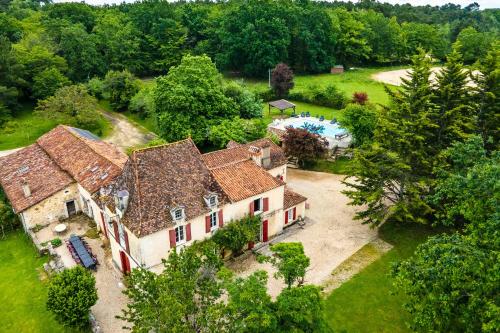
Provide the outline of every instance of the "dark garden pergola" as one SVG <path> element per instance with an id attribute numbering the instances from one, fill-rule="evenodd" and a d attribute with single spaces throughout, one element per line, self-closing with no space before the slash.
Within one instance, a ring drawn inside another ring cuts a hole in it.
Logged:
<path id="1" fill-rule="evenodd" d="M 288 109 L 293 109 L 295 114 L 295 111 L 296 105 L 286 100 L 282 99 L 274 101 L 268 103 L 269 109 L 269 115 L 271 111 L 272 106 L 280 110 L 281 113 L 283 114 L 284 111 Z"/>

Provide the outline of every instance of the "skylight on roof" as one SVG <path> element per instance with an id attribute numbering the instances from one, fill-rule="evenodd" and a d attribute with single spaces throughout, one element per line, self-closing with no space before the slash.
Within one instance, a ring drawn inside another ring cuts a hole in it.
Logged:
<path id="1" fill-rule="evenodd" d="M 95 135 L 89 131 L 78 128 L 70 127 L 73 132 L 82 137 L 95 141 L 100 141 L 100 138 Z"/>
<path id="2" fill-rule="evenodd" d="M 18 170 L 19 175 L 20 174 L 24 174 L 29 171 L 29 166 L 23 165 L 25 166 L 21 166 Z"/>
<path id="3" fill-rule="evenodd" d="M 104 173 L 100 178 L 102 179 L 100 180 L 103 180 L 107 178 L 108 177 L 108 173 Z"/>

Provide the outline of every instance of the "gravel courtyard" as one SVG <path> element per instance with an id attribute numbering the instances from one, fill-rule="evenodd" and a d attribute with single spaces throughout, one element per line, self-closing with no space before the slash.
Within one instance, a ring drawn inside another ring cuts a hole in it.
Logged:
<path id="1" fill-rule="evenodd" d="M 305 283 L 320 285 L 327 281 L 336 267 L 366 244 L 377 238 L 377 231 L 352 219 L 356 209 L 348 205 L 349 199 L 340 192 L 346 188 L 341 182 L 345 176 L 291 169 L 288 169 L 287 182 L 291 189 L 307 197 L 310 209 L 306 211 L 308 220 L 304 229 L 297 228 L 278 240 L 282 242 L 302 242 L 306 253 L 310 258 L 311 264 L 307 273 Z M 269 264 L 259 264 L 253 255 L 241 260 L 237 260 L 229 265 L 239 276 L 246 276 L 258 269 L 265 269 L 269 274 L 268 290 L 273 297 L 279 294 L 284 285 L 281 281 L 273 278 L 274 270 Z"/>

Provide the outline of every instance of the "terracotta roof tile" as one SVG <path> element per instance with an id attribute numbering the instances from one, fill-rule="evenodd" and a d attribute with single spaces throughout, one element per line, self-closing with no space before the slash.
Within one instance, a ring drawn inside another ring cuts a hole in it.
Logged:
<path id="1" fill-rule="evenodd" d="M 204 154 L 203 159 L 209 168 L 214 168 L 247 160 L 256 154 L 260 153 L 260 149 L 266 146 L 270 146 L 270 153 L 271 163 L 267 169 L 271 169 L 286 164 L 287 160 L 281 148 L 268 139 L 264 138 L 245 144 L 237 145 L 231 144 L 232 148 L 229 148 Z"/>
<path id="2" fill-rule="evenodd" d="M 224 191 L 233 202 L 239 201 L 271 190 L 285 184 L 282 181 L 272 176 L 262 168 L 258 166 L 251 160 L 247 160 L 222 166 L 211 170 L 213 175 Z"/>
<path id="3" fill-rule="evenodd" d="M 287 187 L 285 187 L 284 198 L 284 209 L 287 209 L 297 205 L 298 204 L 307 200 L 307 198 L 293 191 Z"/>
<path id="4" fill-rule="evenodd" d="M 14 210 L 18 213 L 40 202 L 74 182 L 70 175 L 63 171 L 59 167 L 45 152 L 39 145 L 35 143 L 23 149 L 4 157 L 0 158 L 0 182 Z M 22 186 L 23 182 L 27 183 L 30 189 L 31 193 L 30 197 L 25 197 Z"/>
<path id="5" fill-rule="evenodd" d="M 71 127 L 61 125 L 39 138 L 37 142 L 54 161 L 58 164 L 60 168 L 66 171 L 84 188 L 92 194 L 120 174 L 128 157 L 111 144 L 102 141 L 87 131 Z"/>
<path id="6" fill-rule="evenodd" d="M 173 226 L 170 209 L 180 206 L 184 207 L 186 218 L 188 220 L 207 213 L 210 211 L 204 199 L 207 194 L 216 193 L 221 204 L 228 201 L 226 196 L 202 160 L 201 155 L 191 138 L 176 143 L 143 149 L 133 152 L 122 174 L 110 186 L 110 194 L 101 200 L 112 200 L 113 194 L 120 190 L 127 190 L 129 194 L 129 202 L 123 218 L 124 224 L 138 236 L 144 236 L 169 227 Z"/>

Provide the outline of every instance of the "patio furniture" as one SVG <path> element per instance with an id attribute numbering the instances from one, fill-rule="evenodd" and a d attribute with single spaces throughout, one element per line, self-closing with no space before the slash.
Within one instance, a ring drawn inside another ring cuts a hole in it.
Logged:
<path id="1" fill-rule="evenodd" d="M 295 112 L 296 105 L 286 100 L 282 99 L 275 101 L 273 101 L 268 103 L 269 110 L 269 114 L 270 116 L 272 106 L 273 107 L 279 109 L 282 115 L 283 115 L 283 112 L 288 109 L 293 109 L 294 114 Z"/>
<path id="2" fill-rule="evenodd" d="M 67 226 L 63 223 L 56 225 L 54 229 L 54 230 L 57 234 L 61 234 L 65 232 L 67 230 Z"/>
<path id="3" fill-rule="evenodd" d="M 301 112 L 301 117 L 305 117 L 305 112 Z"/>
<path id="4" fill-rule="evenodd" d="M 83 242 L 82 241 L 80 237 L 73 235 L 72 235 L 69 240 L 69 244 L 70 243 L 79 259 L 80 259 L 81 263 L 85 268 L 94 269 L 96 268 L 96 261 L 92 256 L 90 252 Z M 70 251 L 71 253 L 71 248 Z"/>
<path id="5" fill-rule="evenodd" d="M 306 117 L 310 117 L 310 112 L 306 112 Z"/>
<path id="6" fill-rule="evenodd" d="M 320 122 L 324 121 L 325 117 L 324 119 L 324 116 L 320 116 L 319 120 Z"/>

